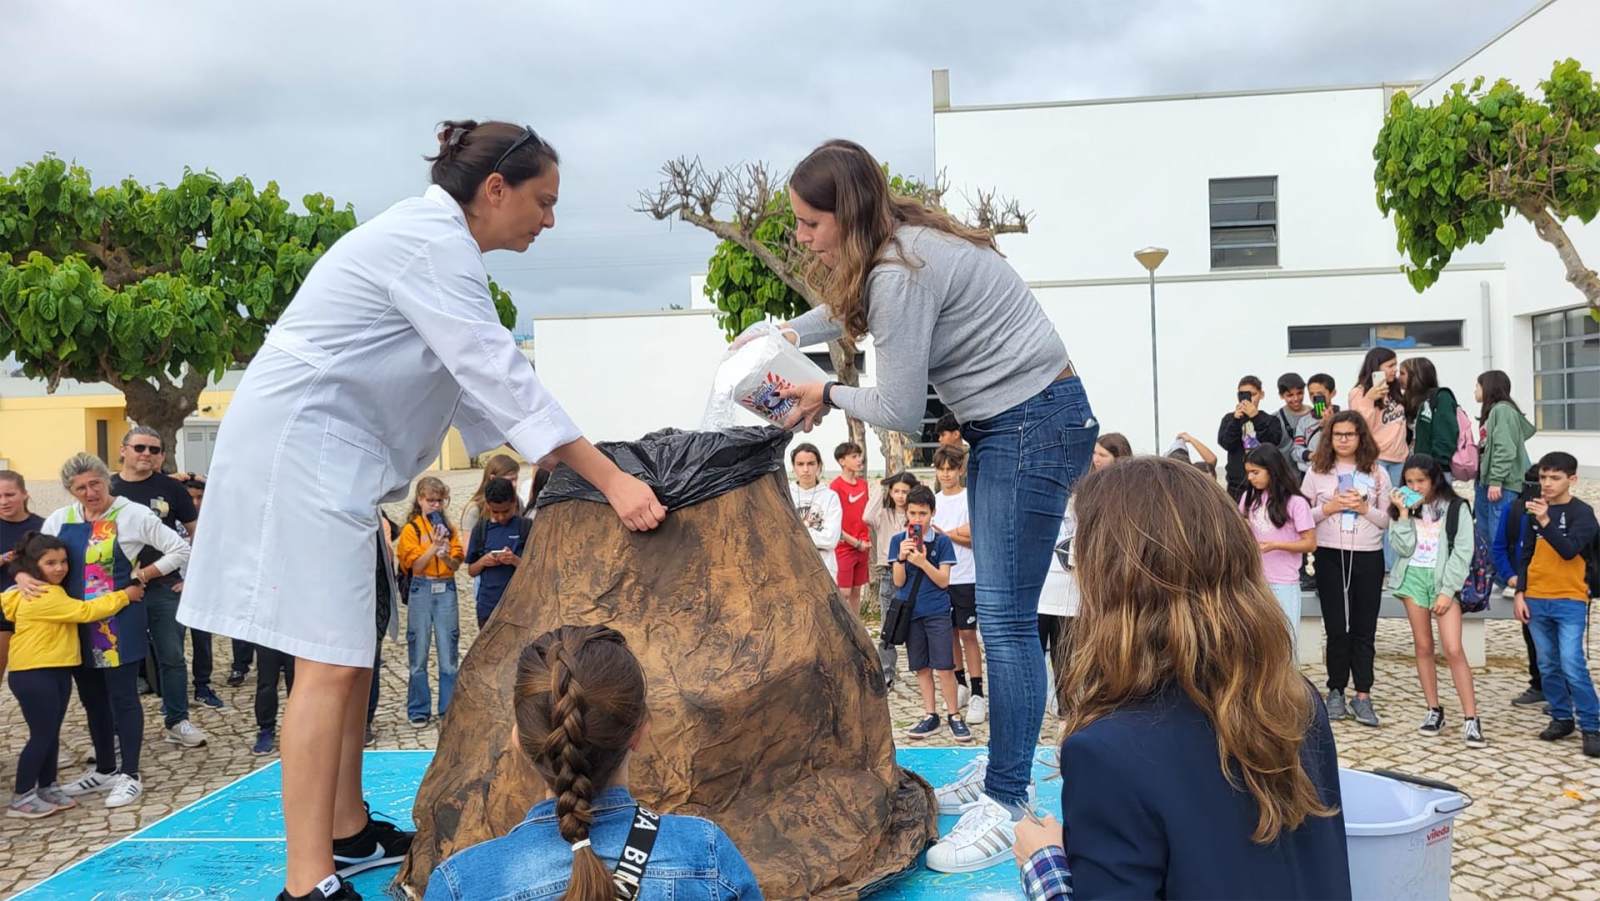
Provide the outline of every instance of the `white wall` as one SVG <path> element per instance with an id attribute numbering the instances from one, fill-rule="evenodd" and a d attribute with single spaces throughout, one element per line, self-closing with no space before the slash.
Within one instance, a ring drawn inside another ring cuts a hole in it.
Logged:
<path id="1" fill-rule="evenodd" d="M 710 311 L 691 310 L 641 314 L 539 317 L 537 373 L 591 441 L 636 440 L 648 432 L 667 427 L 693 430 L 700 425 L 716 369 L 728 346 Z M 815 443 L 823 452 L 825 467 L 833 467 L 832 448 L 848 439 L 845 417 L 835 411 L 814 431 L 797 439 Z M 875 441 L 869 438 L 867 453 L 870 470 L 881 469 Z M 749 425 L 765 424 L 757 417 L 748 413 Z M 863 377 L 862 384 L 870 387 L 871 377 Z"/>
<path id="2" fill-rule="evenodd" d="M 1482 369 L 1483 324 L 1480 283 L 1488 282 L 1491 295 L 1504 294 L 1502 271 L 1448 272 L 1434 288 L 1419 298 L 1400 274 L 1158 282 L 1157 293 L 1162 432 L 1158 448 L 1152 424 L 1148 286 L 1143 284 L 1040 288 L 1034 291 L 1065 340 L 1103 430 L 1123 432 L 1140 452 L 1161 451 L 1182 430 L 1214 448 L 1219 421 L 1234 405 L 1238 379 L 1249 373 L 1260 377 L 1269 396 L 1268 409 L 1277 410 L 1276 379 L 1285 372 L 1333 374 L 1342 406 L 1359 368 L 1363 353 L 1288 354 L 1288 326 L 1337 322 L 1463 319 L 1465 348 L 1400 351 L 1401 357 L 1424 354 L 1436 364 L 1442 382 L 1470 404 L 1475 377 Z"/>
<path id="3" fill-rule="evenodd" d="M 1277 175 L 1281 269 L 1313 269 L 1399 265 L 1391 226 L 1382 219 L 1374 203 L 1371 151 L 1385 113 L 1383 88 L 1130 102 L 1104 102 L 996 110 L 935 112 L 936 159 L 957 191 L 994 188 L 1036 213 L 1028 235 L 1003 238 L 1003 247 L 1015 267 L 1029 280 L 1120 277 L 1144 273 L 1131 252 L 1151 244 L 1171 249 L 1161 275 L 1210 272 L 1209 179 Z"/>

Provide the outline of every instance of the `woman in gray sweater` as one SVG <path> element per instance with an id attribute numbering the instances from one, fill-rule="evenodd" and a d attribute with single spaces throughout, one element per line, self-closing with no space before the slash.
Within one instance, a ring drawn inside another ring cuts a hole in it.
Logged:
<path id="1" fill-rule="evenodd" d="M 929 383 L 960 422 L 971 449 L 968 467 L 977 606 L 990 676 L 990 741 L 987 765 L 970 766 L 961 779 L 938 790 L 941 813 L 962 815 L 954 830 L 927 853 L 930 869 L 966 873 L 1009 860 L 1016 824 L 1033 795 L 1030 774 L 1046 702 L 1045 666 L 1037 635 L 1039 597 L 1072 484 L 1088 470 L 1099 427 L 1060 337 L 1021 277 L 1005 262 L 989 232 L 962 226 L 942 211 L 890 193 L 883 169 L 864 147 L 836 139 L 817 148 L 796 168 L 789 185 L 798 241 L 812 252 L 808 275 L 825 303 L 783 327 L 798 346 L 871 333 L 877 353 L 877 387 L 856 389 L 831 382 L 796 386 L 788 395 L 800 399 L 792 423 L 808 429 L 833 407 L 877 426 L 912 433 L 919 432 Z"/>

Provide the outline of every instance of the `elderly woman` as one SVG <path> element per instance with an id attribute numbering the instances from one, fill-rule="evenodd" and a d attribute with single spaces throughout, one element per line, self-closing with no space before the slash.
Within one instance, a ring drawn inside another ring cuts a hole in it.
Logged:
<path id="1" fill-rule="evenodd" d="M 189 560 L 189 544 L 147 507 L 110 494 L 111 475 L 101 459 L 81 452 L 63 464 L 61 482 L 77 501 L 54 512 L 45 521 L 41 531 L 59 538 L 68 548 L 69 574 L 62 586 L 71 597 L 88 600 L 175 572 Z M 139 761 L 144 734 L 144 717 L 135 682 L 147 651 L 147 622 L 143 604 L 133 604 L 113 616 L 81 627 L 83 662 L 73 675 L 86 714 L 97 765 L 63 788 L 68 795 L 81 796 L 110 791 L 104 806 L 114 808 L 132 803 L 142 795 Z M 41 595 L 45 586 L 25 573 L 17 577 L 17 586 L 27 597 Z M 151 565 L 140 567 L 134 561 L 149 546 L 163 555 Z M 122 766 L 117 766 L 118 743 Z"/>

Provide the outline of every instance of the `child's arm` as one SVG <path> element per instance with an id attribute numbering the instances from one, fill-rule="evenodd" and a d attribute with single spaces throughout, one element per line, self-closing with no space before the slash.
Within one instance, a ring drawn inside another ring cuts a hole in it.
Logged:
<path id="1" fill-rule="evenodd" d="M 940 588 L 948 588 L 953 568 L 953 562 L 943 563 L 936 567 L 923 556 L 918 565 L 926 575 L 930 582 Z"/>
<path id="2" fill-rule="evenodd" d="M 1592 509 L 1586 505 L 1571 504 L 1568 508 L 1567 526 L 1565 531 L 1560 530 L 1558 522 L 1552 521 L 1550 527 L 1540 527 L 1539 533 L 1564 560 L 1571 560 L 1578 556 L 1594 538 L 1597 530 L 1597 523 Z"/>
<path id="3" fill-rule="evenodd" d="M 1380 530 L 1390 527 L 1389 506 L 1389 496 L 1393 488 L 1386 470 L 1380 466 L 1376 466 L 1375 483 L 1371 493 L 1365 499 L 1368 504 L 1368 510 L 1361 516 Z"/>
<path id="4" fill-rule="evenodd" d="M 1219 428 L 1218 443 L 1224 450 L 1233 451 L 1242 450 L 1242 429 L 1243 419 L 1230 414 L 1223 419 Z"/>
<path id="5" fill-rule="evenodd" d="M 476 578 L 481 574 L 483 570 L 495 564 L 485 556 L 484 549 L 478 545 L 475 531 L 469 541 L 466 561 L 468 565 L 468 572 L 471 577 Z"/>
<path id="6" fill-rule="evenodd" d="M 1297 553 L 1306 554 L 1315 552 L 1317 545 L 1314 530 L 1306 530 L 1299 533 L 1299 540 L 1292 542 L 1268 542 L 1274 546 L 1268 549 Z"/>
<path id="7" fill-rule="evenodd" d="M 964 524 L 956 528 L 942 533 L 951 540 L 953 544 L 968 548 L 972 547 L 969 524 Z"/>
<path id="8" fill-rule="evenodd" d="M 1416 532 L 1415 519 L 1408 517 L 1392 521 L 1390 528 L 1390 544 L 1396 556 L 1408 558 L 1416 552 Z"/>
<path id="9" fill-rule="evenodd" d="M 453 531 L 448 540 L 448 554 L 440 561 L 453 573 L 462 565 L 463 553 L 459 533 Z"/>
<path id="10" fill-rule="evenodd" d="M 19 606 L 17 612 L 22 619 L 38 622 L 71 623 L 89 623 L 109 618 L 127 606 L 132 599 L 128 591 L 116 591 L 94 599 L 85 601 L 72 598 L 58 588 L 41 597 Z"/>
<path id="11" fill-rule="evenodd" d="M 1210 466 L 1216 466 L 1218 462 L 1218 457 L 1210 448 L 1188 433 L 1182 433 L 1181 437 L 1192 447 L 1204 463 Z"/>
<path id="12" fill-rule="evenodd" d="M 902 534 L 893 538 L 889 550 L 890 559 L 889 560 L 893 582 L 896 588 L 904 587 L 907 579 L 907 571 L 904 559 L 907 548 L 905 541 L 906 536 Z"/>
<path id="13" fill-rule="evenodd" d="M 1474 550 L 1474 519 L 1469 505 L 1464 502 L 1458 505 L 1454 547 L 1448 547 L 1448 557 L 1443 563 L 1440 583 L 1440 595 L 1453 596 L 1461 591 L 1470 573 L 1472 555 Z M 1449 527 L 1447 522 L 1444 529 Z"/>
<path id="14" fill-rule="evenodd" d="M 421 537 L 421 531 L 414 520 L 403 525 L 396 547 L 396 558 L 402 570 L 419 576 L 428 561 L 433 557 L 434 549 L 431 542 L 424 543 Z"/>

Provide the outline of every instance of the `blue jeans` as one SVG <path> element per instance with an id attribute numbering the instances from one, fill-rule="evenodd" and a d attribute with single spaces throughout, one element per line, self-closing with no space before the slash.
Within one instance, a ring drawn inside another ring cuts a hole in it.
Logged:
<path id="1" fill-rule="evenodd" d="M 1404 466 L 1403 462 L 1394 463 L 1380 460 L 1379 464 L 1388 474 L 1392 488 L 1398 488 L 1404 484 L 1403 476 Z M 1390 531 L 1386 529 L 1383 536 L 1384 570 L 1386 574 L 1392 570 L 1396 559 L 1396 555 L 1392 548 L 1390 541 Z M 1443 464 L 1448 471 L 1449 460 L 1445 460 Z"/>
<path id="2" fill-rule="evenodd" d="M 1581 600 L 1525 598 L 1531 614 L 1529 626 L 1536 647 L 1545 698 L 1549 702 L 1551 719 L 1559 721 L 1576 720 L 1581 732 L 1600 732 L 1600 703 L 1584 657 L 1584 636 L 1587 622 L 1588 604 Z"/>
<path id="3" fill-rule="evenodd" d="M 426 718 L 430 715 L 431 701 L 428 671 L 430 639 L 437 645 L 439 660 L 439 691 L 438 714 L 443 717 L 451 698 L 459 666 L 459 640 L 460 628 L 456 584 L 454 579 L 434 579 L 418 576 L 413 578 L 410 589 L 406 633 L 409 656 L 409 676 L 407 700 L 407 717 L 413 720 Z M 442 591 L 435 593 L 433 585 L 444 585 Z"/>
<path id="4" fill-rule="evenodd" d="M 181 596 L 172 587 L 174 580 L 162 579 L 148 585 L 143 601 L 148 619 L 148 632 L 159 675 L 159 688 L 165 727 L 170 729 L 180 722 L 189 718 L 189 673 L 185 658 L 185 628 L 176 618 Z"/>
<path id="5" fill-rule="evenodd" d="M 1495 502 L 1489 501 L 1487 495 L 1488 486 L 1479 481 L 1475 490 L 1475 537 L 1484 541 L 1488 547 L 1493 548 L 1505 512 L 1512 502 L 1518 498 L 1518 492 L 1502 489 L 1501 501 Z M 1502 574 L 1496 571 L 1493 575 L 1493 581 L 1496 588 L 1504 588 L 1508 577 L 1515 574 Z"/>
<path id="6" fill-rule="evenodd" d="M 1059 380 L 1032 398 L 992 418 L 966 424 L 962 431 L 971 448 L 968 465 L 973 550 L 977 573 L 976 602 L 985 645 L 990 709 L 990 741 L 985 793 L 1012 808 L 1024 805 L 1047 698 L 1045 663 L 1038 636 L 1038 602 L 1072 486 L 1080 476 L 1088 472 L 1099 427 L 1078 377 Z"/>

